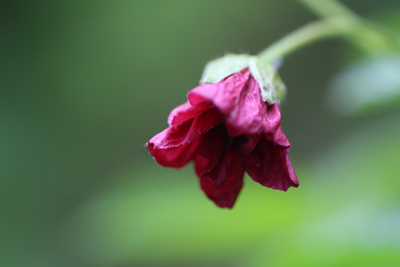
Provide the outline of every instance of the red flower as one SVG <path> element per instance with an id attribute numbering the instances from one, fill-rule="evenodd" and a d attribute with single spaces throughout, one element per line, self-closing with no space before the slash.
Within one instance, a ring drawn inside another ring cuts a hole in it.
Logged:
<path id="1" fill-rule="evenodd" d="M 280 125 L 281 116 L 278 102 L 270 105 L 263 101 L 259 85 L 247 68 L 219 82 L 201 85 L 188 92 L 188 102 L 174 109 L 169 116 L 168 121 L 170 127 L 153 137 L 146 145 L 150 152 L 159 164 L 170 167 L 180 168 L 193 160 L 196 173 L 199 178 L 201 187 L 205 194 L 220 207 L 232 208 L 243 185 L 243 178 L 246 171 L 253 180 L 264 186 L 285 191 L 291 186 L 298 187 L 299 183 L 288 156 L 290 145 Z"/>

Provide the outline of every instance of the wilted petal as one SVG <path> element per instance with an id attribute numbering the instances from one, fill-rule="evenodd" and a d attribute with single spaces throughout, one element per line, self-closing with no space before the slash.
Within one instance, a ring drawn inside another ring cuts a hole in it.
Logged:
<path id="1" fill-rule="evenodd" d="M 213 165 L 207 173 L 203 174 L 203 176 L 207 176 L 210 180 L 219 184 L 226 180 L 228 175 L 228 159 L 230 155 L 230 147 L 232 143 L 229 139 L 228 142 L 225 142 L 222 153 L 219 160 L 216 165 Z"/>
<path id="2" fill-rule="evenodd" d="M 251 135 L 275 131 L 276 127 L 280 124 L 281 116 L 279 106 L 278 104 L 269 105 L 263 101 L 259 85 L 255 79 L 251 77 L 247 85 L 243 90 L 238 102 L 227 116 L 226 121 L 226 125 L 229 131 L 230 136 Z"/>
<path id="3" fill-rule="evenodd" d="M 244 88 L 236 104 L 227 116 L 226 119 L 226 125 L 229 131 L 230 136 L 236 136 L 246 134 L 252 134 L 261 133 L 266 123 L 264 119 L 264 114 L 266 114 L 266 106 L 262 100 L 260 91 L 258 83 L 254 79 L 250 78 L 247 84 Z"/>
<path id="4" fill-rule="evenodd" d="M 281 119 L 281 114 L 280 110 L 279 103 L 274 103 L 276 104 L 270 105 L 265 104 L 267 107 L 266 116 L 265 114 L 264 118 L 266 122 L 266 128 L 264 128 L 264 133 L 268 133 L 273 132 L 279 127 L 280 127 Z"/>
<path id="5" fill-rule="evenodd" d="M 195 171 L 197 175 L 199 178 L 203 177 L 205 173 L 209 172 L 212 167 L 212 165 L 209 160 L 205 158 L 198 155 L 197 155 L 194 160 L 194 165 Z"/>
<path id="6" fill-rule="evenodd" d="M 208 197 L 210 199 L 216 203 L 219 207 L 225 207 L 232 208 L 241 189 L 243 185 L 243 178 L 245 170 L 245 164 L 244 160 L 243 153 L 240 148 L 240 144 L 236 142 L 232 146 L 226 159 L 224 159 L 226 167 L 225 168 L 225 177 L 222 182 L 213 181 L 207 176 L 203 176 L 200 180 L 201 187 L 202 189 Z"/>
<path id="7" fill-rule="evenodd" d="M 197 137 L 201 134 L 209 130 L 217 124 L 222 118 L 221 114 L 215 108 L 207 111 L 202 114 L 201 115 L 175 126 L 171 126 L 162 132 L 153 137 L 149 142 L 153 144 L 155 148 L 164 149 L 180 146 L 187 143 L 191 141 Z"/>
<path id="8" fill-rule="evenodd" d="M 271 141 L 264 138 L 261 138 L 259 142 L 251 154 L 246 155 L 246 171 L 253 180 L 261 184 L 270 188 L 286 191 L 290 187 L 298 187 L 299 184 L 295 173 L 288 156 L 289 147 L 283 147 Z"/>
<path id="9" fill-rule="evenodd" d="M 205 112 L 199 116 L 184 122 L 178 125 L 171 126 L 162 132 L 153 137 L 146 145 L 150 152 L 155 158 L 158 163 L 164 166 L 174 167 L 179 168 L 184 166 L 189 161 L 193 159 L 198 152 L 201 141 L 199 136 L 209 130 L 222 120 L 221 114 L 214 108 Z"/>
<path id="10" fill-rule="evenodd" d="M 200 115 L 206 111 L 212 108 L 212 104 L 208 101 L 203 101 L 205 102 L 202 102 L 197 105 L 193 106 L 188 102 L 185 103 L 175 108 L 170 114 L 168 118 L 168 124 L 172 126 L 173 125 L 177 125 L 188 120 Z"/>
<path id="11" fill-rule="evenodd" d="M 156 161 L 161 165 L 167 167 L 179 168 L 183 167 L 190 161 L 194 159 L 201 144 L 201 137 L 197 137 L 191 142 L 180 146 L 168 148 L 161 149 L 155 148 L 154 144 L 149 142 L 147 145 L 151 155 L 153 155 Z"/>
<path id="12" fill-rule="evenodd" d="M 282 127 L 280 124 L 275 131 L 263 135 L 268 140 L 269 140 L 278 145 L 284 147 L 290 147 L 290 144 L 287 138 L 282 129 Z"/>
<path id="13" fill-rule="evenodd" d="M 218 165 L 222 158 L 229 142 L 229 137 L 226 129 L 223 124 L 220 124 L 210 130 L 202 136 L 202 143 L 201 147 L 198 152 L 199 160 L 196 157 L 195 166 L 199 165 L 200 166 L 195 168 L 199 178 L 210 172 L 214 167 Z M 200 163 L 196 163 L 197 161 L 201 161 Z"/>
<path id="14" fill-rule="evenodd" d="M 261 136 L 257 134 L 258 135 L 246 135 L 245 137 L 245 141 L 243 147 L 244 152 L 247 154 L 251 153 L 254 149 L 258 142 L 261 137 Z"/>
<path id="15" fill-rule="evenodd" d="M 237 103 L 238 99 L 250 76 L 250 72 L 246 70 L 246 71 L 239 72 L 227 78 L 223 81 L 216 83 L 212 83 L 199 86 L 191 90 L 188 94 L 188 98 L 189 102 L 193 105 L 197 105 L 206 100 L 211 101 L 214 106 L 223 114 L 226 115 L 234 108 Z"/>

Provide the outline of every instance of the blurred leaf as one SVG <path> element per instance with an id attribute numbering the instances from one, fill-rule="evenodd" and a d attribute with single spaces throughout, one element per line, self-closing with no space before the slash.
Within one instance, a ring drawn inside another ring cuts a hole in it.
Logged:
<path id="1" fill-rule="evenodd" d="M 97 266 L 113 266 L 117 263 L 129 261 L 138 264 L 160 264 L 186 262 L 228 261 L 243 256 L 243 252 L 252 243 L 278 230 L 290 227 L 300 215 L 296 198 L 299 190 L 291 190 L 286 193 L 268 189 L 248 180 L 236 205 L 232 211 L 224 210 L 217 207 L 203 195 L 198 185 L 198 181 L 190 167 L 183 171 L 172 170 L 152 167 L 128 175 L 129 181 L 105 192 L 82 207 L 72 218 L 74 246 Z M 141 181 L 133 181 L 131 177 L 140 177 Z"/>
<path id="2" fill-rule="evenodd" d="M 338 112 L 344 114 L 349 114 L 362 113 L 366 111 L 384 109 L 394 105 L 400 104 L 400 56 L 396 54 L 387 54 L 371 57 L 345 70 L 334 78 L 331 83 L 330 88 L 329 101 L 332 107 Z"/>
<path id="3" fill-rule="evenodd" d="M 320 158 L 313 168 L 312 181 L 300 191 L 308 190 L 301 195 L 304 208 L 302 214 L 303 220 L 294 227 L 283 231 L 278 231 L 266 240 L 253 255 L 249 256 L 250 262 L 245 266 L 389 266 L 400 266 L 400 228 L 400 200 L 399 196 L 400 181 L 399 177 L 400 167 L 398 163 L 400 159 L 400 125 L 395 115 L 378 123 L 371 124 L 354 132 Z"/>

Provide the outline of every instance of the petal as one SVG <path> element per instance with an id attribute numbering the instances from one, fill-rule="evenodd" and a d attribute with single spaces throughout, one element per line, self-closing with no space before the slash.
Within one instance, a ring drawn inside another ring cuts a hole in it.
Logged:
<path id="1" fill-rule="evenodd" d="M 183 145 L 166 149 L 159 149 L 154 147 L 154 144 L 150 143 L 147 146 L 151 154 L 160 165 L 167 167 L 179 168 L 183 167 L 190 161 L 194 159 L 201 144 L 201 137 L 197 137 L 199 138 L 195 138 L 193 142 L 187 143 Z"/>
<path id="2" fill-rule="evenodd" d="M 205 112 L 206 111 L 212 108 L 212 104 L 208 101 L 203 101 L 205 102 L 202 102 L 197 105 L 193 106 L 188 102 L 185 103 L 175 108 L 170 114 L 168 118 L 168 124 L 172 126 L 173 125 L 177 125 L 183 122 L 198 116 Z"/>
<path id="3" fill-rule="evenodd" d="M 212 102 L 212 103 L 223 115 L 227 115 L 234 107 L 237 103 L 238 99 L 250 76 L 250 72 L 246 70 L 235 74 L 218 83 L 212 83 L 199 86 L 191 90 L 188 94 L 188 98 L 189 102 L 193 105 L 197 105 L 202 102 L 207 100 Z"/>
<path id="4" fill-rule="evenodd" d="M 184 122 L 178 125 L 171 126 L 162 132 L 153 137 L 149 142 L 150 143 L 154 144 L 154 148 L 162 149 L 166 149 L 183 145 L 189 142 L 203 133 L 209 130 L 213 127 L 220 121 L 223 119 L 221 114 L 215 108 L 209 110 L 205 112 L 199 116 Z"/>
<path id="5" fill-rule="evenodd" d="M 277 128 L 280 123 L 281 117 L 279 106 L 279 104 L 269 105 L 263 101 L 259 85 L 255 79 L 251 77 L 247 85 L 243 90 L 241 95 L 237 103 L 226 118 L 226 125 L 229 131 L 230 136 L 249 135 L 272 132 Z"/>
<path id="6" fill-rule="evenodd" d="M 280 146 L 289 148 L 290 146 L 290 144 L 282 129 L 282 127 L 280 124 L 277 129 L 273 132 L 272 132 L 265 134 L 264 135 L 265 138 Z"/>
<path id="7" fill-rule="evenodd" d="M 288 156 L 289 147 L 283 147 L 278 145 L 271 141 L 264 138 L 261 138 L 259 142 L 251 154 L 246 155 L 246 168 L 247 172 L 252 179 L 262 185 L 273 189 L 277 189 L 285 191 L 290 187 L 298 187 L 299 184 L 293 168 Z"/>
<path id="8" fill-rule="evenodd" d="M 264 120 L 264 113 L 266 113 L 266 106 L 262 100 L 260 91 L 258 83 L 253 79 L 249 79 L 248 83 L 243 90 L 236 104 L 226 118 L 226 125 L 228 129 L 231 136 L 236 136 L 246 134 L 252 134 L 261 133 L 266 123 Z"/>
<path id="9" fill-rule="evenodd" d="M 276 103 L 272 105 L 268 105 L 266 102 L 265 104 L 267 107 L 267 111 L 265 116 L 264 117 L 264 118 L 266 122 L 266 128 L 264 128 L 264 133 L 268 133 L 273 132 L 280 126 L 281 120 L 281 114 L 280 110 L 279 103 Z"/>
<path id="10" fill-rule="evenodd" d="M 230 139 L 229 141 L 225 143 L 224 149 L 222 154 L 219 160 L 216 165 L 211 166 L 210 170 L 206 173 L 203 174 L 203 176 L 207 176 L 210 180 L 219 184 L 226 180 L 228 175 L 228 159 L 230 155 L 230 147 L 232 143 Z"/>
<path id="11" fill-rule="evenodd" d="M 222 123 L 218 125 L 204 134 L 202 144 L 200 150 L 199 148 L 198 156 L 195 161 L 195 166 L 196 172 L 199 178 L 210 172 L 214 167 L 218 165 L 222 158 L 227 146 L 227 142 L 229 139 L 226 128 Z"/>
<path id="12" fill-rule="evenodd" d="M 251 153 L 254 149 L 258 142 L 261 136 L 259 135 L 246 135 L 245 141 L 243 147 L 244 152 L 247 154 Z"/>
<path id="13" fill-rule="evenodd" d="M 199 178 L 203 177 L 205 173 L 209 172 L 212 167 L 212 165 L 209 160 L 201 156 L 197 155 L 194 160 L 194 165 L 195 171 L 197 175 Z"/>
<path id="14" fill-rule="evenodd" d="M 202 140 L 202 135 L 216 125 L 222 118 L 221 114 L 214 108 L 205 112 L 199 116 L 184 122 L 178 125 L 171 126 L 162 132 L 153 137 L 147 144 L 146 146 L 159 164 L 166 166 L 178 168 L 182 167 L 195 157 L 199 150 Z"/>
<path id="15" fill-rule="evenodd" d="M 200 180 L 200 184 L 203 191 L 204 191 L 208 198 L 215 202 L 216 205 L 220 207 L 225 207 L 232 208 L 243 185 L 243 178 L 245 170 L 245 166 L 244 155 L 240 148 L 238 142 L 233 141 L 234 143 L 232 146 L 228 155 L 224 161 L 226 162 L 225 174 L 226 176 L 222 182 L 213 181 L 207 176 L 203 176 Z"/>

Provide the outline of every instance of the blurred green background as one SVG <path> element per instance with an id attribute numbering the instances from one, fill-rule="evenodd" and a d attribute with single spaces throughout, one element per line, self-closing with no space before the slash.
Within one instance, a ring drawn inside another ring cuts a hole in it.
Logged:
<path id="1" fill-rule="evenodd" d="M 335 111 L 336 102 L 340 106 L 340 99 L 333 103 L 327 89 L 342 86 L 340 73 L 361 82 L 376 75 L 368 71 L 346 74 L 346 68 L 356 61 L 367 57 L 342 40 L 327 40 L 307 47 L 286 58 L 280 73 L 288 88 L 288 96 L 281 106 L 283 128 L 292 145 L 290 157 L 298 175 L 301 186 L 286 193 L 263 188 L 246 177 L 244 187 L 233 210 L 220 210 L 202 194 L 191 165 L 182 170 L 165 169 L 156 164 L 143 145 L 154 135 L 167 127 L 166 119 L 172 109 L 186 100 L 186 92 L 197 85 L 206 62 L 227 52 L 256 54 L 270 44 L 316 17 L 296 1 L 283 0 L 245 1 L 183 1 L 1 1 L 0 8 L 0 234 L 0 266 L 100 266 L 111 267 L 195 266 L 400 266 L 400 110 L 398 104 L 353 116 L 343 116 Z M 396 0 L 348 0 L 343 2 L 360 14 L 395 30 L 400 30 L 400 3 Z M 398 79 L 396 73 L 385 80 Z"/>

